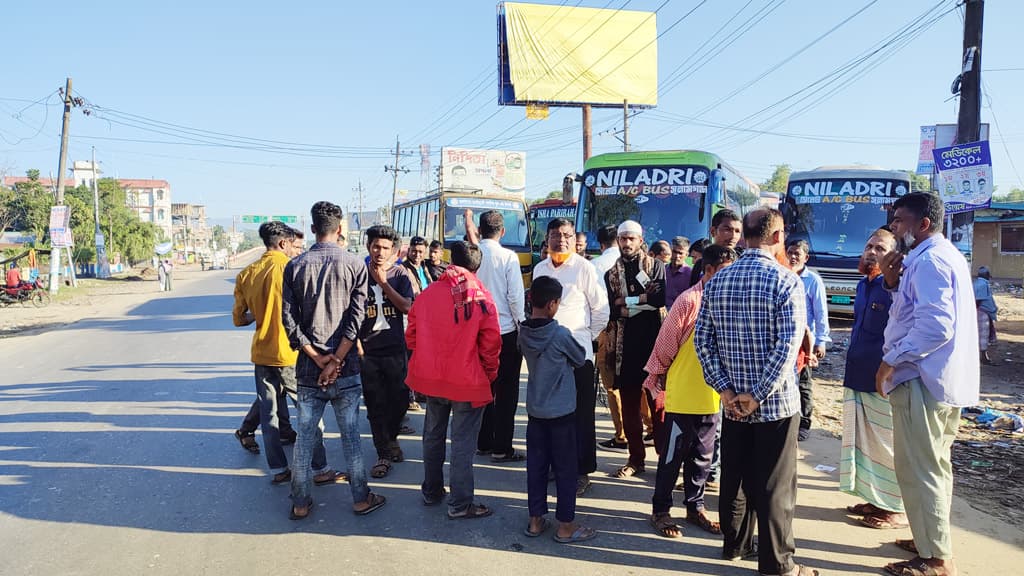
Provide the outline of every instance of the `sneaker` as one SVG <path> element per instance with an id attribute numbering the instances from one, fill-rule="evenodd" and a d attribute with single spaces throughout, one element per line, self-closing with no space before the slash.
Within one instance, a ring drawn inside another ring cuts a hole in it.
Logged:
<path id="1" fill-rule="evenodd" d="M 577 481 L 576 496 L 581 497 L 589 490 L 591 486 L 591 482 L 588 475 L 580 475 Z"/>
<path id="2" fill-rule="evenodd" d="M 624 450 L 628 448 L 628 443 L 624 442 L 619 442 L 614 437 L 605 441 L 598 443 L 599 446 L 603 448 L 617 450 Z"/>
<path id="3" fill-rule="evenodd" d="M 803 429 L 801 428 L 798 432 L 798 441 L 804 441 L 810 438 L 810 430 L 808 429 Z"/>

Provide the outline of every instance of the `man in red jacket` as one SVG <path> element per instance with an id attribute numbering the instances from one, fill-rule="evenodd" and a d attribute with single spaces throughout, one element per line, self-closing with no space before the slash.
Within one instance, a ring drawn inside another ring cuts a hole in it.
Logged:
<path id="1" fill-rule="evenodd" d="M 497 375 L 501 342 L 497 311 L 493 299 L 474 274 L 481 264 L 481 252 L 477 246 L 466 242 L 455 242 L 450 247 L 452 264 L 418 296 L 409 312 L 406 339 L 411 356 L 406 383 L 411 389 L 427 397 L 423 436 L 424 481 L 421 488 L 424 502 L 428 506 L 441 503 L 445 498 L 443 466 L 446 455 L 445 443 L 450 416 L 452 426 L 451 439 L 450 484 L 451 494 L 448 500 L 448 517 L 454 519 L 470 519 L 488 516 L 493 512 L 485 506 L 474 502 L 473 458 L 485 406 L 493 401 L 491 383 Z"/>

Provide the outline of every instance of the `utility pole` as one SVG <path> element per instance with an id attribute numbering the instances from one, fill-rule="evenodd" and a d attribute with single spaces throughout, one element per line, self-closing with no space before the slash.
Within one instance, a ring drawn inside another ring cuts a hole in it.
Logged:
<path id="1" fill-rule="evenodd" d="M 410 170 L 399 165 L 400 157 L 400 145 L 398 137 L 396 135 L 396 146 L 394 151 L 395 155 L 395 163 L 391 166 L 385 165 L 385 172 L 393 172 L 393 192 L 388 217 L 389 221 L 393 226 L 394 222 L 394 218 L 393 215 L 397 197 L 397 182 L 399 177 L 399 173 L 408 173 Z"/>
<path id="2" fill-rule="evenodd" d="M 69 136 L 69 123 L 73 101 L 72 100 L 72 80 L 69 76 L 66 80 L 61 142 L 59 157 L 59 170 L 57 178 L 57 189 L 55 199 L 55 206 L 64 206 L 64 199 L 65 177 Z M 59 290 L 61 260 L 60 249 L 53 247 L 51 237 L 50 269 L 49 290 L 51 294 L 57 294 Z"/>
<path id="3" fill-rule="evenodd" d="M 584 104 L 582 108 L 583 140 L 583 159 L 585 163 L 591 157 L 591 142 L 592 138 L 591 131 L 591 104 Z"/>
<path id="4" fill-rule="evenodd" d="M 980 140 L 982 44 L 984 7 L 984 0 L 965 0 L 962 66 L 960 78 L 960 93 L 956 144 L 963 144 Z M 971 240 L 969 255 L 973 255 L 973 242 L 974 212 L 969 212 L 963 215 L 963 220 L 957 219 L 959 226 L 967 226 Z M 952 236 L 953 226 L 953 217 L 947 217 L 948 233 Z"/>
<path id="5" fill-rule="evenodd" d="M 629 149 L 629 126 L 628 105 L 628 101 L 624 99 L 623 108 L 623 151 L 628 153 Z"/>
<path id="6" fill-rule="evenodd" d="M 105 239 L 101 229 L 100 220 L 98 184 L 98 173 L 95 154 L 95 147 L 92 147 L 92 183 L 94 203 L 95 238 L 96 258 L 97 260 L 95 274 L 96 278 L 106 279 L 110 277 L 110 269 L 105 247 Z"/>
<path id="7" fill-rule="evenodd" d="M 362 229 L 363 195 L 363 188 L 360 179 L 357 187 L 353 188 L 353 191 L 357 193 L 358 202 L 357 215 L 355 220 L 357 225 L 358 238 L 357 239 L 357 245 L 362 246 Z"/>

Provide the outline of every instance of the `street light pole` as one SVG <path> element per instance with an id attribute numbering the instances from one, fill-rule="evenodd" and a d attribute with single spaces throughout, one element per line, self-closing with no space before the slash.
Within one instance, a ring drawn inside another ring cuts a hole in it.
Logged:
<path id="1" fill-rule="evenodd" d="M 94 210 L 95 232 L 96 264 L 95 277 L 105 279 L 110 277 L 110 268 L 105 246 L 105 239 L 101 229 L 100 220 L 98 185 L 98 172 L 96 162 L 95 147 L 92 147 L 92 184 L 94 200 Z"/>

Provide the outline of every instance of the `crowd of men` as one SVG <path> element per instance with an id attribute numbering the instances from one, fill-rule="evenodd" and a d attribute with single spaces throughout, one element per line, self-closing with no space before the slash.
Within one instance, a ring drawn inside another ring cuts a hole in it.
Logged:
<path id="1" fill-rule="evenodd" d="M 674 489 L 683 492 L 687 522 L 723 538 L 723 559 L 757 558 L 759 574 L 808 576 L 818 572 L 796 562 L 792 523 L 797 500 L 797 441 L 807 438 L 812 420 L 812 370 L 831 342 L 822 280 L 806 266 L 810 248 L 806 241 L 787 242 L 780 212 L 762 207 L 742 216 L 724 209 L 712 218 L 710 239 L 690 243 L 685 237 L 647 243 L 641 224 L 630 220 L 596 231 L 602 253 L 590 261 L 572 222 L 557 218 L 547 226 L 544 259 L 534 267 L 531 290 L 525 294 L 517 254 L 501 246 L 505 223 L 495 210 L 467 220 L 467 240 L 449 244 L 449 262 L 441 262 L 442 245 L 413 237 L 402 259 L 400 236 L 386 225 L 366 231 L 366 260 L 341 246 L 341 208 L 321 201 L 310 210 L 316 243 L 304 253 L 294 239 L 302 233 L 276 221 L 260 226 L 267 253 L 239 274 L 235 290 L 235 325 L 257 324 L 251 350 L 258 398 L 236 436 L 246 449 L 259 453 L 253 431 L 260 426 L 273 484 L 291 482 L 291 519 L 302 520 L 314 511 L 311 486 L 348 481 L 355 515 L 378 511 L 388 500 L 370 489 L 368 477 L 384 478 L 404 457 L 399 440 L 407 410 L 424 404 L 422 503 L 429 506 L 446 503 L 449 519 L 475 519 L 494 513 L 474 497 L 473 458 L 500 464 L 526 461 L 529 518 L 522 531 L 531 538 L 551 530 L 557 543 L 583 542 L 598 534 L 575 518 L 576 500 L 586 495 L 597 468 L 597 447 L 626 450 L 629 458 L 611 475 L 621 478 L 647 473 L 646 443 L 653 441 L 658 463 L 650 524 L 661 537 L 681 538 L 683 529 L 671 515 Z M 869 528 L 910 528 L 914 539 L 896 541 L 915 557 L 884 567 L 894 576 L 956 575 L 949 524 L 952 477 L 950 451 L 962 408 L 978 401 L 980 344 L 990 340 L 977 326 L 990 315 L 978 300 L 965 258 L 942 235 L 943 205 L 936 195 L 912 193 L 895 201 L 892 223 L 865 240 L 845 377 L 841 489 L 865 500 L 848 510 Z M 329 402 L 341 433 L 346 473 L 329 468 L 324 450 L 322 416 Z M 522 361 L 528 366 L 526 454 L 514 448 Z M 606 391 L 615 434 L 599 444 L 594 421 L 598 380 Z M 366 471 L 356 417 L 363 402 L 378 458 Z M 707 489 L 720 489 L 719 521 L 714 519 L 704 500 Z M 548 521 L 548 481 L 556 482 L 556 524 Z M 285 402 L 290 395 L 298 413 L 292 426 Z M 295 443 L 290 466 L 281 445 Z M 450 462 L 446 491 L 443 464 Z"/>

